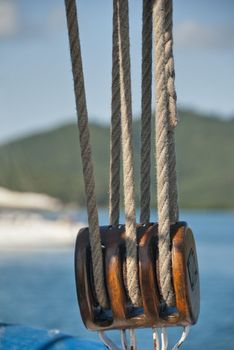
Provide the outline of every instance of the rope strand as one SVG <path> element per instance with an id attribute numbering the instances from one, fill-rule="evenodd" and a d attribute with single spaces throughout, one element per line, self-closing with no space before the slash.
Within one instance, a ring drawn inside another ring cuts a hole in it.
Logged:
<path id="1" fill-rule="evenodd" d="M 80 142 L 82 163 L 83 169 L 83 174 L 85 186 L 87 205 L 90 239 L 94 281 L 95 289 L 98 301 L 102 307 L 107 308 L 108 306 L 108 301 L 105 289 L 101 242 L 100 237 L 98 214 L 96 201 L 94 177 L 90 142 L 88 122 L 88 117 L 86 101 L 84 80 L 80 45 L 77 13 L 75 0 L 65 0 L 66 11 L 69 39 L 72 68 L 74 83 L 74 88 L 76 104 Z"/>
<path id="2" fill-rule="evenodd" d="M 162 298 L 166 305 L 170 306 L 174 305 L 174 294 L 172 282 L 170 241 L 170 224 L 178 221 L 178 201 L 176 171 L 176 160 L 174 136 L 174 128 L 177 122 L 176 105 L 176 96 L 174 82 L 174 63 L 172 45 L 172 0 L 154 0 L 153 7 L 153 22 L 155 55 L 156 105 L 156 141 L 157 175 L 158 212 L 159 220 L 159 263 L 160 285 Z M 128 7 L 128 0 L 113 0 L 114 10 L 113 14 L 112 89 L 112 111 L 110 173 L 110 224 L 118 225 L 119 219 L 120 175 L 120 153 L 121 149 L 120 134 L 122 141 L 124 184 L 124 197 L 126 224 L 126 250 L 127 288 L 131 302 L 137 306 L 141 305 L 138 275 L 135 202 L 134 195 L 133 149 L 132 142 L 132 113 L 129 30 Z M 78 25 L 75 0 L 65 0 L 74 85 L 80 140 L 82 161 L 87 203 L 91 250 L 95 290 L 99 304 L 104 308 L 108 308 L 108 299 L 106 294 L 98 216 L 95 192 L 95 185 L 89 136 L 88 119 Z M 150 165 L 151 111 L 152 61 L 152 0 L 144 0 L 142 39 L 142 126 L 141 137 L 142 141 L 141 152 L 141 222 L 148 222 L 150 218 Z"/>
<path id="3" fill-rule="evenodd" d="M 141 116 L 141 205 L 140 222 L 145 223 L 149 222 L 150 218 L 150 190 L 151 150 L 151 128 L 152 106 L 151 107 L 152 99 L 152 27 L 152 0 L 143 0 L 143 12 L 142 41 L 142 85 Z"/>
<path id="4" fill-rule="evenodd" d="M 169 181 L 170 213 L 170 224 L 177 222 L 179 218 L 178 199 L 177 183 L 176 164 L 175 138 L 174 131 L 178 121 L 177 118 L 177 111 L 176 102 L 177 98 L 175 89 L 175 85 L 174 81 L 175 77 L 174 65 L 173 48 L 173 40 L 172 29 L 173 25 L 172 12 L 173 8 L 172 4 L 172 0 L 166 0 L 165 7 L 166 12 L 165 21 L 165 71 L 167 82 L 168 103 L 169 123 L 170 125 L 168 133 L 169 145 Z"/>
<path id="5" fill-rule="evenodd" d="M 130 56 L 129 31 L 128 6 L 128 0 L 116 0 L 119 11 L 119 39 L 120 71 L 120 85 L 121 107 L 121 118 L 122 140 L 123 162 L 124 184 L 125 223 L 126 227 L 126 256 L 127 278 L 127 284 L 129 296 L 133 305 L 140 305 L 140 294 L 138 278 L 137 240 L 136 239 L 136 216 L 135 211 L 134 188 L 133 156 L 132 137 L 132 117 L 131 94 Z"/>
<path id="6" fill-rule="evenodd" d="M 120 191 L 120 165 L 121 143 L 121 120 L 120 89 L 120 81 L 119 48 L 119 39 L 118 35 L 119 31 L 118 24 L 118 13 L 117 2 L 113 0 L 113 33 L 112 40 L 113 44 L 112 51 L 112 92 L 111 115 L 111 125 L 110 148 L 110 173 L 109 196 L 109 221 L 111 225 L 118 225 L 119 221 L 119 213 Z"/>
<path id="7" fill-rule="evenodd" d="M 165 0 L 155 0 L 153 8 L 153 20 L 154 36 L 155 58 L 156 101 L 156 149 L 157 171 L 157 186 L 158 208 L 158 235 L 159 239 L 158 243 L 159 257 L 159 270 L 161 294 L 164 303 L 168 306 L 174 306 L 174 297 L 172 281 L 171 261 L 170 242 L 170 202 L 169 193 L 170 189 L 169 184 L 169 147 L 168 132 L 169 128 L 168 121 L 168 110 L 167 87 L 165 68 L 166 59 L 165 54 Z"/>

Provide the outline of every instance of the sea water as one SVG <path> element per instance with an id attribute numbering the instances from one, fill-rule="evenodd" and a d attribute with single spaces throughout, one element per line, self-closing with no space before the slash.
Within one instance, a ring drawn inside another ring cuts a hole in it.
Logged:
<path id="1" fill-rule="evenodd" d="M 97 334 L 86 330 L 82 323 L 77 304 L 74 276 L 74 249 L 54 250 L 15 252 L 0 252 L 0 322 L 15 323 L 53 329 L 58 329 L 64 332 L 88 339 L 98 339 Z M 234 350 L 234 213 L 216 211 L 192 212 L 188 211 L 181 214 L 181 218 L 187 221 L 193 229 L 196 238 L 201 284 L 201 308 L 199 320 L 196 326 L 192 327 L 190 334 L 182 348 L 189 350 L 214 349 Z M 152 349 L 152 343 L 151 330 L 138 330 L 137 335 L 139 349 Z M 181 329 L 169 329 L 170 346 L 172 346 L 180 335 Z M 100 217 L 101 224 L 108 222 L 106 211 L 102 211 Z M 119 333 L 114 331 L 111 335 L 115 341 L 119 342 Z M 85 212 L 80 212 L 77 219 L 83 222 L 85 218 Z"/>

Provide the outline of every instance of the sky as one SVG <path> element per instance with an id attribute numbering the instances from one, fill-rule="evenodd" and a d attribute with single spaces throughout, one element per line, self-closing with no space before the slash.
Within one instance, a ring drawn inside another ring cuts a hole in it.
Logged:
<path id="1" fill-rule="evenodd" d="M 24 0 L 0 0 L 0 144 L 19 136 L 42 130 L 75 120 L 75 104 L 63 0 L 42 0 L 38 1 Z M 216 114 L 224 118 L 234 117 L 234 0 L 174 0 L 174 47 L 176 78 L 176 86 L 179 106 L 190 107 L 209 114 Z M 111 53 L 112 27 L 112 0 L 80 0 L 77 1 L 79 17 L 80 31 L 89 118 L 102 123 L 108 123 L 110 119 Z M 130 12 L 131 60 L 133 109 L 134 115 L 140 115 L 141 36 L 142 0 L 129 0 Z"/>

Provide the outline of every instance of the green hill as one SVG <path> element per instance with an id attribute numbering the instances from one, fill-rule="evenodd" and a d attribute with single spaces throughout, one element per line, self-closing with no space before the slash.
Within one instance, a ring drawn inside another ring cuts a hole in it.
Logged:
<path id="1" fill-rule="evenodd" d="M 226 121 L 213 117 L 207 118 L 190 111 L 180 111 L 180 117 L 181 121 L 178 126 L 176 132 L 178 170 L 180 201 L 180 206 L 190 208 L 234 208 L 234 120 Z M 55 129 L 27 137 L 11 142 L 0 147 L 0 185 L 15 190 L 41 192 L 60 198 L 65 202 L 76 202 L 81 206 L 85 204 L 82 173 L 77 130 L 76 124 L 68 124 Z M 107 204 L 108 196 L 109 129 L 106 127 L 91 123 L 91 132 L 93 156 L 95 168 L 97 198 L 99 204 L 103 206 Z M 140 122 L 135 120 L 134 125 L 135 168 L 137 189 L 136 197 L 139 202 L 140 144 Z M 155 205 L 155 185 L 154 166 L 152 163 L 152 201 Z"/>

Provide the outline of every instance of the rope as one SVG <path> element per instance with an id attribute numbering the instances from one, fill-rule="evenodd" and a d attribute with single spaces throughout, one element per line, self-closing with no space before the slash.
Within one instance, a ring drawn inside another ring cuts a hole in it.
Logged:
<path id="1" fill-rule="evenodd" d="M 121 120 L 122 140 L 124 193 L 125 214 L 126 234 L 126 257 L 127 279 L 127 287 L 130 299 L 133 305 L 140 305 L 140 294 L 138 278 L 137 248 L 136 233 L 136 219 L 134 193 L 133 160 L 132 133 L 132 117 L 131 94 L 130 58 L 129 31 L 128 6 L 128 0 L 116 0 L 118 9 L 119 37 L 120 76 L 120 87 L 121 109 Z"/>
<path id="2" fill-rule="evenodd" d="M 153 7 L 153 20 L 154 36 L 155 58 L 155 65 L 156 95 L 156 149 L 157 171 L 157 186 L 158 208 L 158 223 L 159 239 L 158 243 L 159 257 L 159 271 L 161 294 L 163 301 L 167 306 L 171 306 L 175 305 L 172 281 L 171 261 L 170 242 L 170 199 L 169 195 L 170 191 L 169 156 L 169 145 L 168 132 L 169 128 L 168 113 L 168 100 L 167 81 L 166 66 L 165 43 L 165 0 L 155 0 Z"/>
<path id="3" fill-rule="evenodd" d="M 99 227 L 98 214 L 96 202 L 94 177 L 91 152 L 88 122 L 88 116 L 86 102 L 85 89 L 81 54 L 77 13 L 75 0 L 65 0 L 66 12 L 71 56 L 73 77 L 74 81 L 74 88 L 76 104 L 79 132 L 84 181 L 86 194 L 88 217 L 90 237 L 90 241 L 92 257 L 93 271 L 95 289 L 98 301 L 103 308 L 109 307 L 104 284 L 104 276 L 102 256 L 102 252 Z"/>
<path id="4" fill-rule="evenodd" d="M 156 108 L 157 115 L 156 122 L 157 191 L 158 195 L 159 235 L 159 267 L 161 294 L 164 302 L 169 306 L 174 305 L 174 295 L 171 274 L 170 223 L 178 221 L 177 189 L 176 182 L 174 128 L 177 122 L 176 109 L 176 96 L 174 84 L 174 64 L 172 46 L 172 0 L 155 0 L 153 7 L 154 44 L 155 48 Z M 138 276 L 135 203 L 134 194 L 132 127 L 130 60 L 128 8 L 128 0 L 114 0 L 113 28 L 112 105 L 111 149 L 110 172 L 110 224 L 117 225 L 119 221 L 120 157 L 120 136 L 122 132 L 123 171 L 124 175 L 124 197 L 126 224 L 126 252 L 127 288 L 131 302 L 138 307 L 141 303 Z M 89 227 L 95 289 L 99 304 L 104 308 L 108 307 L 108 300 L 106 295 L 98 217 L 88 124 L 88 119 L 78 25 L 75 0 L 65 0 L 70 47 L 78 121 L 85 188 L 86 192 Z M 152 38 L 152 5 L 151 1 L 144 0 L 142 39 L 142 113 L 141 184 L 141 222 L 148 222 L 150 217 L 150 140 L 151 132 Z"/>
<path id="5" fill-rule="evenodd" d="M 165 34 L 164 32 L 165 38 L 165 66 L 167 78 L 167 84 L 168 102 L 169 122 L 171 127 L 175 127 L 178 121 L 177 116 L 176 99 L 177 100 L 174 81 L 175 75 L 174 67 L 173 46 L 173 37 L 172 33 L 173 21 L 172 17 L 173 7 L 172 0 L 165 0 Z"/>
<path id="6" fill-rule="evenodd" d="M 111 225 L 118 225 L 119 221 L 119 213 L 120 191 L 120 165 L 121 143 L 121 134 L 120 95 L 119 54 L 118 19 L 118 15 L 117 2 L 114 0 L 113 3 L 113 33 L 112 40 L 113 44 L 112 51 L 112 98 L 111 109 L 112 113 L 111 120 L 111 126 L 110 149 L 110 174 L 109 197 L 109 221 Z"/>
<path id="7" fill-rule="evenodd" d="M 152 0 L 143 0 L 143 16 L 142 39 L 142 85 L 141 116 L 141 205 L 140 222 L 145 223 L 149 222 L 150 218 L 150 177 L 151 161 L 150 157 L 151 153 L 151 123 L 152 109 L 151 105 L 152 95 L 151 89 L 152 85 Z"/>
<path id="8" fill-rule="evenodd" d="M 168 131 L 169 147 L 169 182 L 170 194 L 169 192 L 170 200 L 170 222 L 174 223 L 178 221 L 179 212 L 178 207 L 177 178 L 176 169 L 176 159 L 175 142 L 174 129 L 177 124 L 177 113 L 176 102 L 177 98 L 176 94 L 174 81 L 175 77 L 174 65 L 173 48 L 173 37 L 172 32 L 173 22 L 172 13 L 173 11 L 172 0 L 166 0 L 165 7 L 166 11 L 165 22 L 165 70 L 167 82 L 168 103 L 168 107 L 169 121 L 170 127 Z"/>

